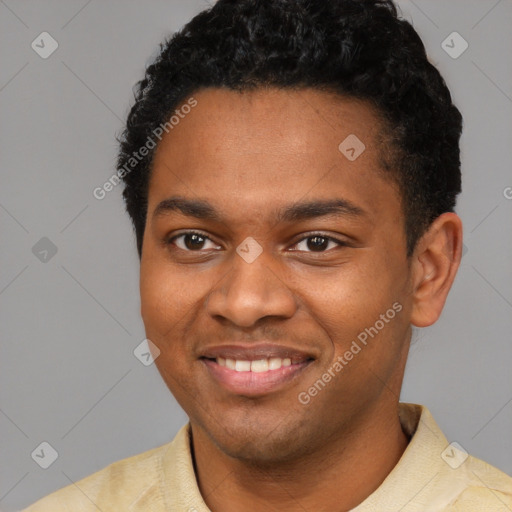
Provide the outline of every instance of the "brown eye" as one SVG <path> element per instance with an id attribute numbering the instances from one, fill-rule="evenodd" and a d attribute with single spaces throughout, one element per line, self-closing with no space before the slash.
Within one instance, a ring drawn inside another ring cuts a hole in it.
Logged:
<path id="1" fill-rule="evenodd" d="M 175 245 L 179 248 L 185 251 L 198 251 L 206 249 L 221 249 L 218 245 L 214 244 L 212 240 L 206 236 L 200 233 L 192 232 L 187 232 L 176 236 L 171 239 L 167 242 Z M 206 246 L 211 243 L 210 247 Z"/>
<path id="2" fill-rule="evenodd" d="M 319 234 L 315 234 L 304 238 L 295 244 L 296 249 L 293 250 L 304 252 L 324 252 L 337 246 L 343 246 L 348 245 L 338 240 L 331 237 Z"/>
<path id="3" fill-rule="evenodd" d="M 326 249 L 330 240 L 326 237 L 319 236 L 315 236 L 313 237 L 309 237 L 307 240 L 307 248 L 313 251 L 322 251 Z"/>
<path id="4" fill-rule="evenodd" d="M 185 235 L 184 236 L 184 244 L 187 248 L 191 250 L 202 249 L 206 239 L 203 236 L 195 234 L 187 234 Z"/>

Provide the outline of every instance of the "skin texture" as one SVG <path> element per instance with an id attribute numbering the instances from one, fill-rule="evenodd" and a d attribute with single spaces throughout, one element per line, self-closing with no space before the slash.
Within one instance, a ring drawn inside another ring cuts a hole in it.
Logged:
<path id="1" fill-rule="evenodd" d="M 141 309 L 147 337 L 162 351 L 155 362 L 166 384 L 191 419 L 196 476 L 205 502 L 215 512 L 274 510 L 348 511 L 374 491 L 397 463 L 408 442 L 399 424 L 397 407 L 413 325 L 428 326 L 438 319 L 461 259 L 462 225 L 456 214 L 446 213 L 436 219 L 408 261 L 399 192 L 393 182 L 380 171 L 379 119 L 366 103 L 308 89 L 293 91 L 270 89 L 243 92 L 209 89 L 194 94 L 198 104 L 162 140 L 156 152 L 148 196 L 148 211 L 141 263 Z M 265 341 L 309 352 L 315 359 L 289 382 L 260 396 L 245 396 L 228 391 L 215 380 L 199 356 L 206 347 L 225 344 L 252 344 Z M 374 325 L 397 302 L 403 307 L 306 406 L 296 398 L 326 372 L 364 329 Z M 365 212 L 361 215 L 325 215 L 282 222 L 276 212 L 296 202 L 346 199 Z M 173 196 L 210 202 L 220 219 L 200 219 L 175 211 L 152 215 L 160 202 Z M 355 161 L 349 161 L 338 149 L 339 143 L 354 133 L 367 147 Z M 248 236 L 254 238 L 264 251 L 249 264 L 235 250 Z M 317 233 L 337 239 L 316 252 L 307 241 Z M 191 228 L 210 238 L 192 247 L 182 235 Z"/>

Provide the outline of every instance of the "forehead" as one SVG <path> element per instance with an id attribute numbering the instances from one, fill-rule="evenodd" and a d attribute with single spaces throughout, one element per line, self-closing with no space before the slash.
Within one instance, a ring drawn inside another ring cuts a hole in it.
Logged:
<path id="1" fill-rule="evenodd" d="M 194 94 L 197 104 L 169 133 L 159 146 L 163 149 L 169 143 L 181 141 L 194 133 L 193 139 L 186 142 L 189 150 L 196 149 L 200 143 L 202 150 L 223 149 L 241 153 L 258 151 L 258 146 L 263 153 L 268 149 L 295 154 L 305 154 L 330 150 L 338 147 L 340 137 L 355 132 L 372 146 L 379 133 L 380 125 L 375 112 L 366 102 L 312 89 L 291 90 L 271 88 L 240 92 L 224 89 L 205 89 Z M 222 141 L 222 148 L 217 147 L 218 141 Z"/>
<path id="2" fill-rule="evenodd" d="M 276 211 L 276 206 L 307 197 L 330 199 L 340 195 L 376 215 L 384 208 L 396 208 L 399 196 L 390 178 L 383 177 L 379 164 L 382 148 L 380 141 L 381 126 L 377 115 L 366 103 L 311 89 L 296 90 L 264 89 L 241 93 L 222 89 L 205 89 L 194 94 L 197 105 L 178 122 L 161 140 L 155 154 L 149 192 L 149 210 L 154 209 L 159 201 L 169 196 L 209 197 L 212 203 L 232 214 L 242 207 L 249 211 L 255 208 Z"/>

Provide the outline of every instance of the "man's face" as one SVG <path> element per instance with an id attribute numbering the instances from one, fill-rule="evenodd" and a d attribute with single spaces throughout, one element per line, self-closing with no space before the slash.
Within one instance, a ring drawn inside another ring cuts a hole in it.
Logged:
<path id="1" fill-rule="evenodd" d="M 200 431 L 225 453 L 238 458 L 256 461 L 291 460 L 326 445 L 333 436 L 347 435 L 375 413 L 398 400 L 410 336 L 411 277 L 406 256 L 404 219 L 396 186 L 380 172 L 379 122 L 371 109 L 363 103 L 312 90 L 261 90 L 243 93 L 211 89 L 193 94 L 198 104 L 160 141 L 149 186 L 147 219 L 141 262 L 141 303 L 146 335 L 161 351 L 155 363 L 168 386 L 190 418 L 194 434 Z M 353 134 L 366 146 L 360 155 L 352 137 L 339 149 L 340 143 Z M 165 205 L 160 203 L 170 198 L 181 199 Z"/>

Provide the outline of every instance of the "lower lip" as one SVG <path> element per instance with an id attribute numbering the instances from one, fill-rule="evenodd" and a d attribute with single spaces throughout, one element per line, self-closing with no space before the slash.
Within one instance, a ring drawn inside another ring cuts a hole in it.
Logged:
<path id="1" fill-rule="evenodd" d="M 265 372 L 239 372 L 220 365 L 215 361 L 207 359 L 201 359 L 211 374 L 222 386 L 233 393 L 248 396 L 255 396 L 269 393 L 278 389 L 295 378 L 300 373 L 312 362 L 311 360 L 274 370 L 270 370 Z"/>

